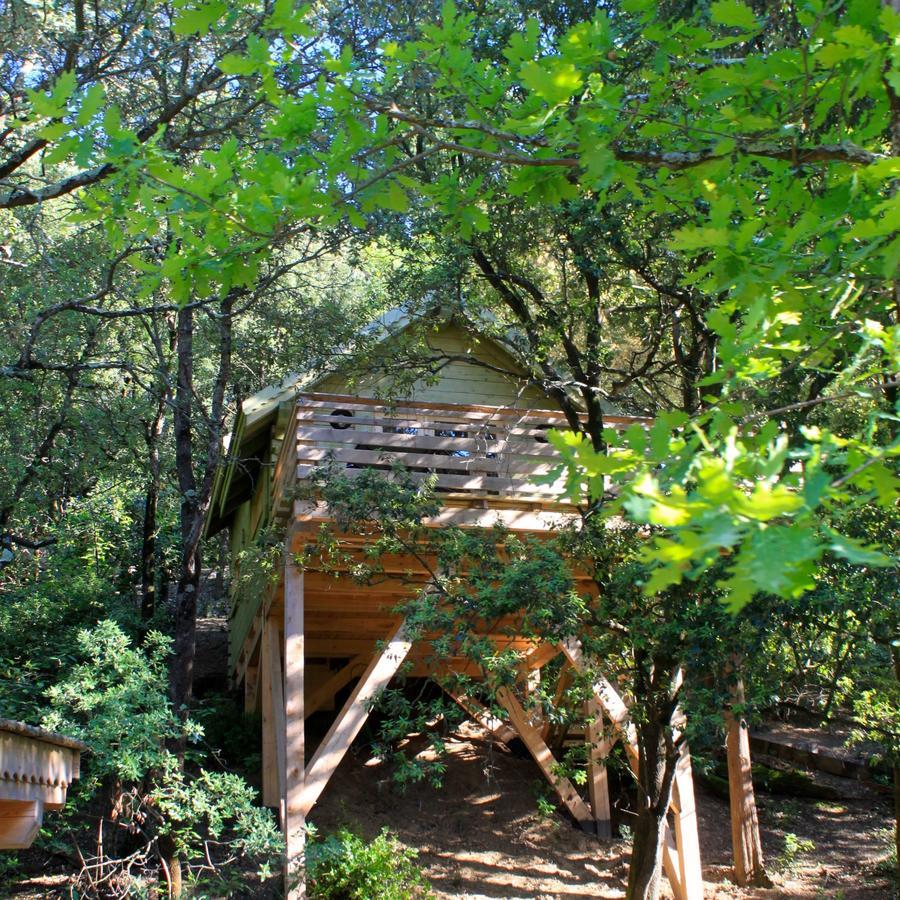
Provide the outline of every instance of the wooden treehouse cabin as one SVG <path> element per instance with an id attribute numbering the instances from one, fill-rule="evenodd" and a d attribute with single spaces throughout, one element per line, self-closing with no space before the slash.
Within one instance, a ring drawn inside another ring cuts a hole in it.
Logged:
<path id="1" fill-rule="evenodd" d="M 87 748 L 80 741 L 7 719 L 0 719 L 0 849 L 23 849 L 31 846 L 42 825 L 45 810 L 63 809 L 70 784 L 79 777 L 80 753 Z"/>
<path id="2" fill-rule="evenodd" d="M 322 463 L 345 467 L 348 477 L 370 467 L 389 471 L 398 462 L 414 473 L 434 476 L 443 507 L 428 525 L 476 528 L 502 523 L 514 533 L 535 534 L 550 532 L 577 512 L 559 497 L 560 488 L 535 481 L 555 464 L 555 452 L 543 432 L 566 424 L 547 396 L 529 385 L 509 354 L 498 344 L 444 322 L 429 335 L 428 345 L 451 361 L 441 367 L 438 378 L 412 383 L 402 401 L 384 402 L 376 398 L 384 384 L 377 378 L 351 382 L 341 371 L 310 379 L 292 378 L 245 401 L 234 426 L 227 463 L 218 474 L 207 533 L 229 526 L 233 564 L 239 566 L 238 555 L 264 533 L 284 547 L 282 572 L 276 588 L 235 594 L 230 620 L 230 666 L 234 684 L 243 686 L 247 711 L 261 710 L 263 735 L 263 802 L 279 809 L 286 840 L 288 897 L 304 897 L 303 852 L 306 819 L 367 719 L 370 699 L 384 688 L 405 661 L 411 661 L 411 675 L 436 675 L 436 669 L 467 666 L 465 659 L 435 660 L 408 639 L 403 622 L 392 610 L 410 593 L 409 577 L 420 565 L 410 558 L 384 560 L 385 575 L 376 586 L 362 586 L 350 578 L 296 566 L 294 561 L 330 514 L 316 499 L 296 500 L 298 486 Z M 633 767 L 638 761 L 628 709 L 611 683 L 602 678 L 596 685 L 587 796 L 583 798 L 570 782 L 555 775 L 555 761 L 540 723 L 533 720 L 511 692 L 498 697 L 508 716 L 501 722 L 471 699 L 455 697 L 471 716 L 501 739 L 520 738 L 574 819 L 586 829 L 610 835 L 610 809 L 604 760 L 616 740 L 623 741 Z M 690 758 L 685 748 L 678 768 L 664 850 L 665 871 L 677 899 L 692 900 L 703 896 Z M 496 639 L 523 652 L 523 677 L 532 677 L 560 652 L 576 669 L 584 664 L 577 643 L 543 647 L 505 636 Z M 333 707 L 336 693 L 356 682 L 321 743 L 306 747 L 304 717 Z M 396 317 L 385 330 L 382 346 L 387 357 L 410 324 Z M 361 555 L 366 550 L 362 538 L 342 535 L 344 549 Z M 636 420 L 610 414 L 610 425 L 626 426 Z M 601 725 L 603 718 L 613 726 L 614 738 Z"/>

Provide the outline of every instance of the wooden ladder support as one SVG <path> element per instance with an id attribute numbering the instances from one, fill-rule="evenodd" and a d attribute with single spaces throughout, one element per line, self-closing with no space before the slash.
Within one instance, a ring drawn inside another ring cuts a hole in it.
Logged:
<path id="1" fill-rule="evenodd" d="M 597 836 L 605 840 L 610 840 L 612 836 L 611 810 L 606 760 L 614 744 L 614 740 L 606 738 L 603 733 L 603 720 L 602 709 L 598 701 L 592 700 L 586 704 L 587 720 L 586 736 L 588 759 L 588 781 L 589 795 Z"/>
<path id="2" fill-rule="evenodd" d="M 566 807 L 585 831 L 593 831 L 593 818 L 590 811 L 573 786 L 567 778 L 557 775 L 554 771 L 557 762 L 538 729 L 532 725 L 517 698 L 506 688 L 500 688 L 497 694 L 498 701 L 508 712 L 511 723 L 523 741 L 547 779 L 557 792 Z"/>
<path id="3" fill-rule="evenodd" d="M 302 816 L 307 816 L 365 722 L 369 714 L 369 705 L 379 692 L 385 688 L 405 660 L 412 646 L 412 642 L 406 635 L 406 621 L 399 624 L 388 638 L 382 651 L 375 655 L 307 766 L 304 787 L 296 805 Z"/>
<path id="4" fill-rule="evenodd" d="M 666 823 L 663 845 L 663 865 L 676 900 L 703 900 L 703 888 L 696 814 L 689 751 L 684 743 L 676 767 L 672 807 L 674 815 L 674 830 Z M 632 768 L 637 775 L 639 762 L 635 728 L 629 721 L 628 709 L 616 690 L 606 678 L 599 676 L 594 686 L 596 698 L 604 712 L 624 739 L 624 745 Z M 580 644 L 576 641 L 568 640 L 561 643 L 561 648 L 576 669 L 583 673 L 585 666 Z M 677 709 L 676 716 L 682 715 Z"/>

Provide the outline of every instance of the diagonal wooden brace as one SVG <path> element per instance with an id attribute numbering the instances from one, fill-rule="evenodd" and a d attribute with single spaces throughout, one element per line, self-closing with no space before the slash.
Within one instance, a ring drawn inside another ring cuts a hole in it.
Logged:
<path id="1" fill-rule="evenodd" d="M 511 722 L 551 785 L 555 788 L 564 804 L 585 831 L 593 831 L 593 819 L 590 811 L 569 780 L 556 774 L 554 770 L 556 760 L 538 730 L 531 725 L 525 712 L 518 700 L 507 688 L 501 688 L 497 694 L 498 702 L 507 710 Z"/>
<path id="2" fill-rule="evenodd" d="M 302 815 L 307 816 L 368 717 L 370 703 L 380 691 L 384 689 L 401 666 L 413 645 L 406 634 L 406 621 L 400 623 L 388 638 L 382 651 L 374 657 L 307 766 L 305 776 L 305 783 L 297 805 Z"/>

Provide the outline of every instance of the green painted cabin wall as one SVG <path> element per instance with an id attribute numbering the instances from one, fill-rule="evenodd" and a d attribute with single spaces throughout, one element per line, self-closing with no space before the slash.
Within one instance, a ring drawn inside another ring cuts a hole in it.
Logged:
<path id="1" fill-rule="evenodd" d="M 416 381 L 408 391 L 404 391 L 404 399 L 428 402 L 541 409 L 555 409 L 555 405 L 539 388 L 525 384 L 524 375 L 511 357 L 497 346 L 477 341 L 457 326 L 449 325 L 427 335 L 428 344 L 440 353 L 472 356 L 477 362 L 470 363 L 454 360 L 443 367 L 436 383 L 429 383 L 423 379 Z M 351 394 L 367 397 L 382 395 L 391 386 L 386 378 L 368 379 L 362 378 L 352 385 L 347 377 L 337 373 L 325 377 L 307 389 L 322 393 Z M 521 378 L 495 371 L 477 363 L 483 363 L 521 374 Z M 391 341 L 385 347 L 385 356 L 390 353 Z"/>

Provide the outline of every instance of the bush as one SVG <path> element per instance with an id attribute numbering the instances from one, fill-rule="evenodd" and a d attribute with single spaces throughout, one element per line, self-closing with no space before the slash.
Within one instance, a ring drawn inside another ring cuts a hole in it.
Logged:
<path id="1" fill-rule="evenodd" d="M 319 842 L 312 841 L 308 846 L 306 855 L 307 879 L 311 898 L 325 900 L 405 900 L 432 896 L 423 874 L 415 862 L 418 853 L 404 845 L 385 828 L 379 836 L 368 843 L 345 828 Z"/>
<path id="2" fill-rule="evenodd" d="M 117 623 L 107 620 L 77 634 L 78 661 L 70 667 L 67 677 L 47 691 L 52 706 L 42 722 L 46 727 L 76 736 L 88 743 L 84 774 L 68 806 L 70 813 L 101 800 L 103 819 L 111 829 L 102 846 L 107 857 L 98 861 L 108 873 L 121 866 L 123 880 L 132 878 L 129 861 L 140 846 L 152 857 L 161 841 L 187 866 L 187 878 L 202 875 L 206 882 L 231 876 L 236 866 L 246 869 L 254 865 L 261 880 L 271 877 L 284 846 L 271 812 L 256 805 L 256 792 L 236 774 L 205 769 L 191 752 L 186 765 L 166 745 L 166 741 L 198 741 L 203 735 L 202 728 L 192 720 L 181 721 L 167 697 L 167 663 L 171 642 L 166 636 L 150 631 L 142 647 L 135 647 Z M 87 840 L 96 841 L 96 826 L 92 826 Z M 124 830 L 130 838 L 117 848 Z"/>

